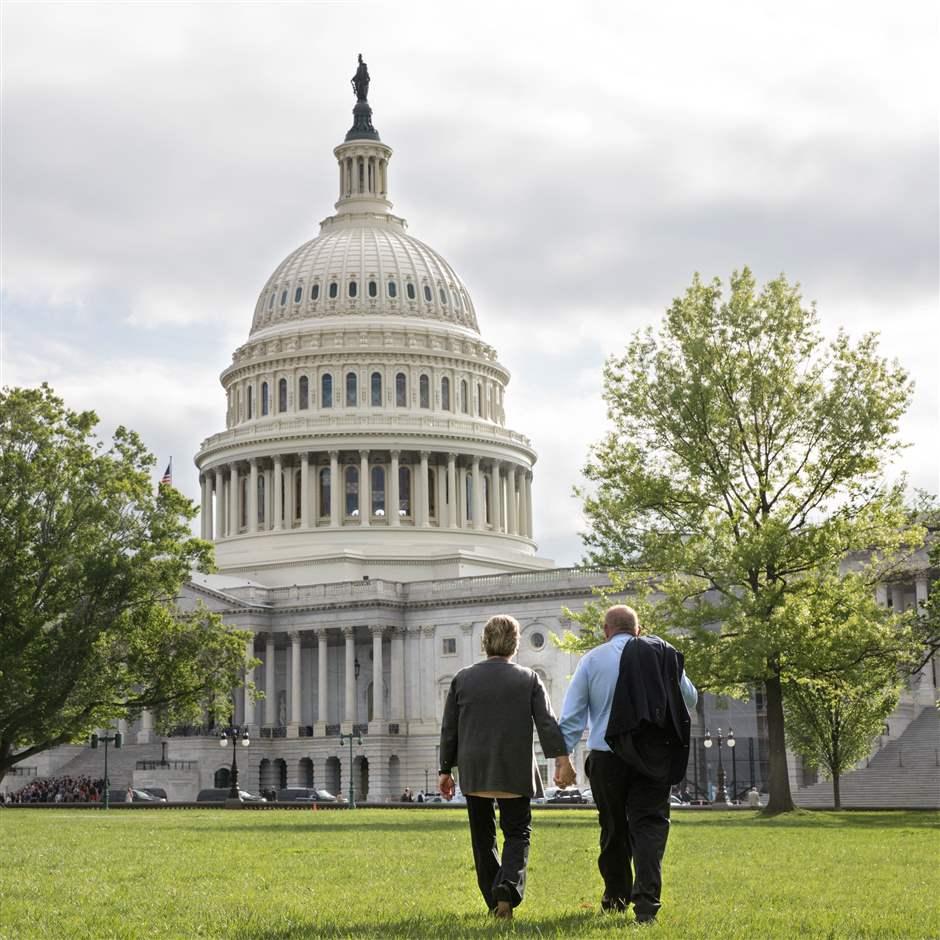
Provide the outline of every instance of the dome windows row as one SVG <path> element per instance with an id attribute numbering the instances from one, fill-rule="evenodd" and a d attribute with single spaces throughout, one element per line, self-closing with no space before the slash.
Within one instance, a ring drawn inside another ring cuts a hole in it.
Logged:
<path id="1" fill-rule="evenodd" d="M 408 278 L 403 285 L 404 299 L 401 292 L 402 285 L 393 277 L 383 281 L 372 278 L 365 281 L 364 290 L 365 300 L 378 301 L 380 294 L 390 301 L 406 300 L 414 306 L 419 302 L 419 293 L 425 304 L 433 304 L 436 300 L 442 308 L 451 309 L 457 319 L 471 319 L 469 300 L 464 291 L 453 286 L 449 287 L 439 282 L 433 286 L 429 283 L 418 285 Z M 273 288 L 269 293 L 266 306 L 265 321 L 281 315 L 280 311 L 288 307 L 291 300 L 294 306 L 307 302 L 315 304 L 322 299 L 333 301 L 345 300 L 359 301 L 363 294 L 362 280 L 356 277 L 352 277 L 344 282 L 339 279 L 332 279 L 321 284 L 319 280 L 314 281 L 307 291 L 303 284 L 290 287 Z"/>
<path id="2" fill-rule="evenodd" d="M 389 406 L 404 408 L 414 405 L 423 410 L 437 409 L 444 412 L 467 415 L 502 422 L 502 388 L 495 383 L 441 376 L 432 388 L 432 376 L 422 371 L 412 389 L 412 377 L 404 371 L 396 371 L 388 383 L 382 371 L 370 371 L 364 383 L 356 370 L 343 372 L 323 371 L 318 378 L 319 400 L 315 402 L 314 387 L 308 375 L 298 375 L 294 389 L 287 378 L 250 382 L 230 390 L 229 424 L 295 411 L 322 410 L 365 407 L 378 408 Z M 414 402 L 411 398 L 412 391 L 416 392 Z"/>

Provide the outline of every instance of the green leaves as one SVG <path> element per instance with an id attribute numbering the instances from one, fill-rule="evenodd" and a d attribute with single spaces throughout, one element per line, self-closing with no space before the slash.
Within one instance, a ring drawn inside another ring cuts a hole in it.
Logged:
<path id="1" fill-rule="evenodd" d="M 673 638 L 686 654 L 689 673 L 704 688 L 725 692 L 755 684 L 835 674 L 841 664 L 864 661 L 875 647 L 900 666 L 910 659 L 913 636 L 898 619 L 888 623 L 873 605 L 874 584 L 905 564 L 926 534 L 905 508 L 903 484 L 885 484 L 886 470 L 902 445 L 895 436 L 913 389 L 903 368 L 878 356 L 876 336 L 868 335 L 853 343 L 844 333 L 824 343 L 815 310 L 782 275 L 759 288 L 748 268 L 730 275 L 727 293 L 718 279 L 706 284 L 696 276 L 684 295 L 673 301 L 658 331 L 644 330 L 631 336 L 624 355 L 607 360 L 603 386 L 612 430 L 591 452 L 584 473 L 589 484 L 580 491 L 589 528 L 584 537 L 589 562 L 622 571 L 621 582 L 655 577 L 655 591 L 645 624 Z M 860 614 L 861 609 L 893 640 L 879 648 Z M 771 736 L 782 745 L 782 713 L 771 720 Z"/>
<path id="2" fill-rule="evenodd" d="M 184 615 L 175 610 L 176 595 L 194 567 L 206 570 L 212 565 L 211 544 L 192 538 L 188 524 L 197 509 L 172 487 L 152 487 L 153 459 L 136 433 L 118 427 L 110 446 L 93 437 L 97 419 L 93 412 L 74 413 L 45 385 L 38 389 L 4 389 L 0 394 L 0 773 L 23 756 L 84 735 L 89 729 L 148 707 L 161 709 L 164 715 L 194 715 L 213 697 L 238 685 L 244 660 L 244 638 L 204 611 Z"/>

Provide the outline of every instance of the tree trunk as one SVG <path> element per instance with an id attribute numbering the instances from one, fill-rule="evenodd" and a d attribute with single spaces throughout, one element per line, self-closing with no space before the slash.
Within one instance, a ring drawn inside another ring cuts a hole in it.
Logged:
<path id="1" fill-rule="evenodd" d="M 832 777 L 834 807 L 835 811 L 841 809 L 840 782 L 840 776 L 837 772 L 833 772 Z"/>
<path id="2" fill-rule="evenodd" d="M 779 676 L 766 680 L 767 717 L 769 744 L 769 800 L 765 812 L 770 815 L 791 811 L 795 808 L 792 799 L 787 768 L 782 688 Z"/>

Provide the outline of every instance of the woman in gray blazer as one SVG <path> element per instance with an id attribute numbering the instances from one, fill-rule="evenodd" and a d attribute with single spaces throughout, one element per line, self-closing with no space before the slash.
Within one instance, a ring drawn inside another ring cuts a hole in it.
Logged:
<path id="1" fill-rule="evenodd" d="M 492 616 L 483 629 L 483 647 L 487 659 L 459 671 L 452 681 L 444 710 L 440 744 L 439 790 L 449 800 L 454 792 L 453 767 L 459 768 L 460 783 L 467 800 L 473 854 L 479 888 L 490 911 L 500 918 L 511 918 L 513 909 L 523 900 L 531 827 L 530 798 L 544 795 L 535 759 L 532 736 L 533 722 L 545 757 L 567 757 L 567 749 L 543 684 L 535 672 L 510 661 L 518 649 L 520 634 L 519 623 L 509 615 Z M 502 858 L 497 849 L 494 800 L 499 806 L 500 827 L 504 837 Z"/>

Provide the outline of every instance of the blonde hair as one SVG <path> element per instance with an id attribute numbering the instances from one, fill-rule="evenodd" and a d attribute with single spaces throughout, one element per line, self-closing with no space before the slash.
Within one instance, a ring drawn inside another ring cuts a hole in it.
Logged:
<path id="1" fill-rule="evenodd" d="M 510 615 L 497 615 L 490 618 L 484 626 L 482 638 L 483 651 L 488 656 L 501 656 L 510 657 L 515 654 L 518 649 L 521 629 L 517 620 Z"/>

